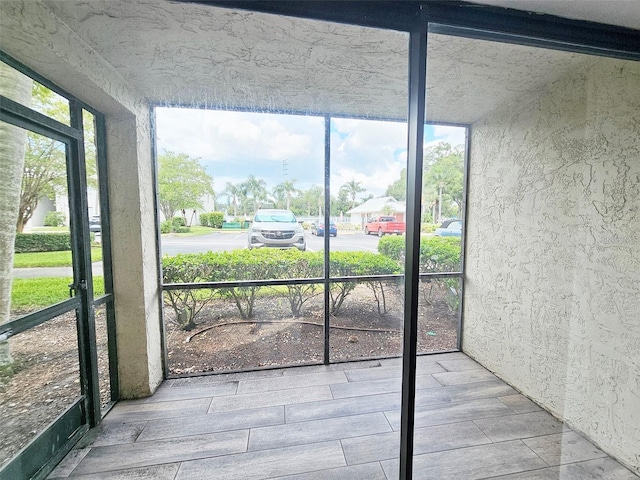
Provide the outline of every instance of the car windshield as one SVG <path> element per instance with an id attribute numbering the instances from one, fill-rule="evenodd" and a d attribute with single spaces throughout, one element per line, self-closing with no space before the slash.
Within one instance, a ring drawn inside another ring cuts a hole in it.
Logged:
<path id="1" fill-rule="evenodd" d="M 296 219 L 294 215 L 290 212 L 260 212 L 255 214 L 255 222 L 270 222 L 291 223 L 295 223 Z"/>

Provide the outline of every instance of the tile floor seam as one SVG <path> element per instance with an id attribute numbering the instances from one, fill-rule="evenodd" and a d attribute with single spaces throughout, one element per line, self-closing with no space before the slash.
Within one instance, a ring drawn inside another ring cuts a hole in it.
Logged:
<path id="1" fill-rule="evenodd" d="M 152 399 L 154 395 L 140 399 L 123 400 L 117 404 L 122 407 L 126 406 L 147 405 L 155 405 L 168 403 L 172 402 L 181 401 L 200 400 L 208 398 L 219 398 L 234 395 L 232 394 L 224 394 L 222 395 L 207 395 L 200 397 L 190 397 L 182 398 L 182 397 L 166 399 L 155 401 L 145 401 L 137 402 L 137 400 L 145 400 Z"/>
<path id="2" fill-rule="evenodd" d="M 182 467 L 183 462 L 178 462 L 178 468 L 177 468 L 172 480 L 176 480 L 178 478 L 178 474 L 180 470 Z"/>
<path id="3" fill-rule="evenodd" d="M 425 455 L 459 450 L 491 445 L 496 445 L 502 443 L 506 443 L 518 441 L 525 443 L 520 439 L 515 439 L 496 442 L 493 441 L 482 432 L 485 437 L 488 441 L 487 443 L 481 443 L 463 446 L 449 446 L 434 450 L 430 450 L 423 453 L 415 453 L 415 441 L 414 444 L 414 456 L 421 455 Z M 394 430 L 391 432 L 385 432 L 363 435 L 352 437 L 346 437 L 340 440 L 342 445 L 342 440 L 350 440 L 392 433 L 399 433 L 399 430 Z M 377 459 L 379 462 L 398 459 L 399 457 L 399 452 L 398 455 L 392 457 Z M 359 465 L 365 463 L 370 463 L 370 461 L 360 463 L 354 463 L 348 465 Z M 421 427 L 418 429 L 430 428 L 435 426 L 429 426 L 427 427 Z M 576 462 L 570 462 L 573 463 L 577 463 L 585 460 L 581 460 Z M 546 461 L 545 463 L 549 466 L 556 466 L 554 465 L 549 465 Z M 469 423 L 468 422 L 456 422 L 459 423 Z M 442 425 L 434 425 L 438 427 Z M 399 449 L 399 442 L 398 447 Z"/>
<path id="4" fill-rule="evenodd" d="M 502 415 L 500 414 L 498 415 L 476 419 L 473 421 L 480 420 L 484 420 L 490 418 L 495 418 L 514 417 L 533 414 L 547 413 L 556 421 L 562 425 L 570 429 L 565 423 L 559 420 L 555 417 L 549 412 L 545 410 L 540 410 L 541 411 L 515 413 L 517 412 Z M 487 397 L 490 398 L 496 398 L 494 397 Z M 521 437 L 524 438 L 530 438 L 528 437 Z M 560 431 L 555 433 L 561 433 Z M 536 435 L 539 436 L 541 435 Z"/>
<path id="5" fill-rule="evenodd" d="M 545 467 L 536 468 L 530 469 L 522 470 L 518 472 L 514 472 L 510 474 L 506 474 L 509 475 L 520 474 L 524 473 L 540 471 L 544 470 L 550 467 L 547 466 Z M 476 480 L 491 480 L 505 476 L 503 475 L 505 474 L 500 474 L 498 475 L 494 475 L 486 477 L 479 478 Z"/>
<path id="6" fill-rule="evenodd" d="M 163 461 L 156 463 L 145 465 L 133 466 L 129 466 L 122 468 L 117 468 L 106 470 L 102 470 L 98 472 L 84 473 L 79 474 L 80 478 L 85 478 L 88 476 L 104 474 L 115 472 L 126 472 L 127 470 L 131 470 L 148 468 L 179 463 L 180 465 L 176 474 L 178 473 L 182 464 L 189 461 L 195 461 L 204 459 L 209 458 L 215 458 L 216 456 L 212 457 L 203 457 L 186 460 L 170 461 Z M 79 476 L 71 477 L 70 475 L 71 480 Z M 226 456 L 224 455 L 218 455 L 221 456 Z"/>
<path id="7" fill-rule="evenodd" d="M 381 470 L 382 471 L 385 478 L 385 480 L 389 480 L 389 478 L 386 473 L 386 472 L 383 467 L 381 461 L 379 461 L 377 462 Z"/>
<path id="8" fill-rule="evenodd" d="M 533 452 L 533 454 L 550 467 L 554 466 L 550 464 L 543 458 L 531 447 L 525 442 L 524 443 L 523 438 L 519 438 L 519 439 L 529 450 Z"/>
<path id="9" fill-rule="evenodd" d="M 64 477 L 61 478 L 68 478 L 72 476 L 74 471 L 76 470 L 82 461 L 81 459 L 81 461 L 77 463 L 73 469 Z M 83 461 L 89 453 L 90 453 L 93 448 L 94 447 L 87 447 L 89 450 L 85 456 L 84 454 Z M 65 457 L 66 459 L 66 456 Z"/>
<path id="10" fill-rule="evenodd" d="M 133 442 L 126 442 L 129 443 L 136 443 L 142 434 L 143 432 L 147 427 L 150 421 L 145 421 L 144 423 L 144 427 L 140 429 L 140 430 L 137 434 L 133 440 Z M 126 425 L 126 422 L 125 423 Z"/>

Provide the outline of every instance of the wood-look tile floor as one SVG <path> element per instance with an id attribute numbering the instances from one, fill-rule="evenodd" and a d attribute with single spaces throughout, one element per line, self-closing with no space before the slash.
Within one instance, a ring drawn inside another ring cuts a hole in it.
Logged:
<path id="1" fill-rule="evenodd" d="M 201 479 L 356 480 L 397 480 L 400 418 L 401 359 L 385 360 L 167 380 L 151 398 L 117 403 L 99 427 L 89 432 L 48 478 L 189 480 Z M 639 480 L 634 474 L 462 353 L 449 353 L 418 358 L 415 430 L 414 478 L 445 480 L 497 479 L 504 480 Z"/>

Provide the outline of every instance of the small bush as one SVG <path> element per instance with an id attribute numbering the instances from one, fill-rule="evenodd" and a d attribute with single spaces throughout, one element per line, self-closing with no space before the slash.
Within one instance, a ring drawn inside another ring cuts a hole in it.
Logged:
<path id="1" fill-rule="evenodd" d="M 188 233 L 191 231 L 190 227 L 182 226 L 184 227 L 180 227 L 174 228 L 174 233 Z"/>
<path id="2" fill-rule="evenodd" d="M 172 218 L 171 223 L 174 228 L 182 227 L 186 226 L 186 222 L 184 218 L 180 216 L 177 216 Z"/>
<path id="3" fill-rule="evenodd" d="M 224 213 L 222 212 L 211 212 L 209 215 L 209 222 L 211 227 L 216 228 L 222 228 L 222 225 L 224 221 Z"/>
<path id="4" fill-rule="evenodd" d="M 199 216 L 200 225 L 208 227 L 217 228 L 222 228 L 222 224 L 224 223 L 224 212 L 211 212 L 209 213 L 204 213 Z"/>
<path id="5" fill-rule="evenodd" d="M 172 223 L 169 221 L 162 221 L 160 225 L 160 230 L 161 234 L 167 234 L 172 232 Z"/>
<path id="6" fill-rule="evenodd" d="M 16 236 L 14 249 L 16 253 L 39 252 L 44 252 L 70 250 L 71 246 L 70 233 L 27 234 L 23 233 L 18 233 Z"/>
<path id="7" fill-rule="evenodd" d="M 383 236 L 378 243 L 378 252 L 383 255 L 399 263 L 404 263 L 405 251 L 405 244 L 406 240 L 404 236 Z"/>
<path id="8" fill-rule="evenodd" d="M 44 226 L 57 227 L 65 225 L 66 217 L 62 212 L 50 211 L 52 212 L 48 212 L 43 221 Z"/>
<path id="9" fill-rule="evenodd" d="M 420 273 L 452 272 L 460 270 L 461 242 L 459 237 L 431 237 L 429 238 L 422 238 L 420 244 Z M 405 239 L 402 237 L 394 237 L 388 236 L 380 239 L 378 245 L 378 251 L 383 255 L 401 264 L 404 264 L 405 254 Z"/>

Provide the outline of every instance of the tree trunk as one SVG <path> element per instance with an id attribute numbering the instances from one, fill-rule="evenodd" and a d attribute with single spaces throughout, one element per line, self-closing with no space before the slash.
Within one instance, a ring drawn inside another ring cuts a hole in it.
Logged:
<path id="1" fill-rule="evenodd" d="M 10 319 L 12 275 L 16 228 L 24 163 L 25 147 L 27 131 L 4 122 L 0 122 L 0 184 L 0 327 Z M 0 62 L 0 94 L 23 104 L 29 105 L 31 99 L 32 81 L 6 65 Z M 0 366 L 8 365 L 12 362 L 9 341 L 0 342 Z"/>

